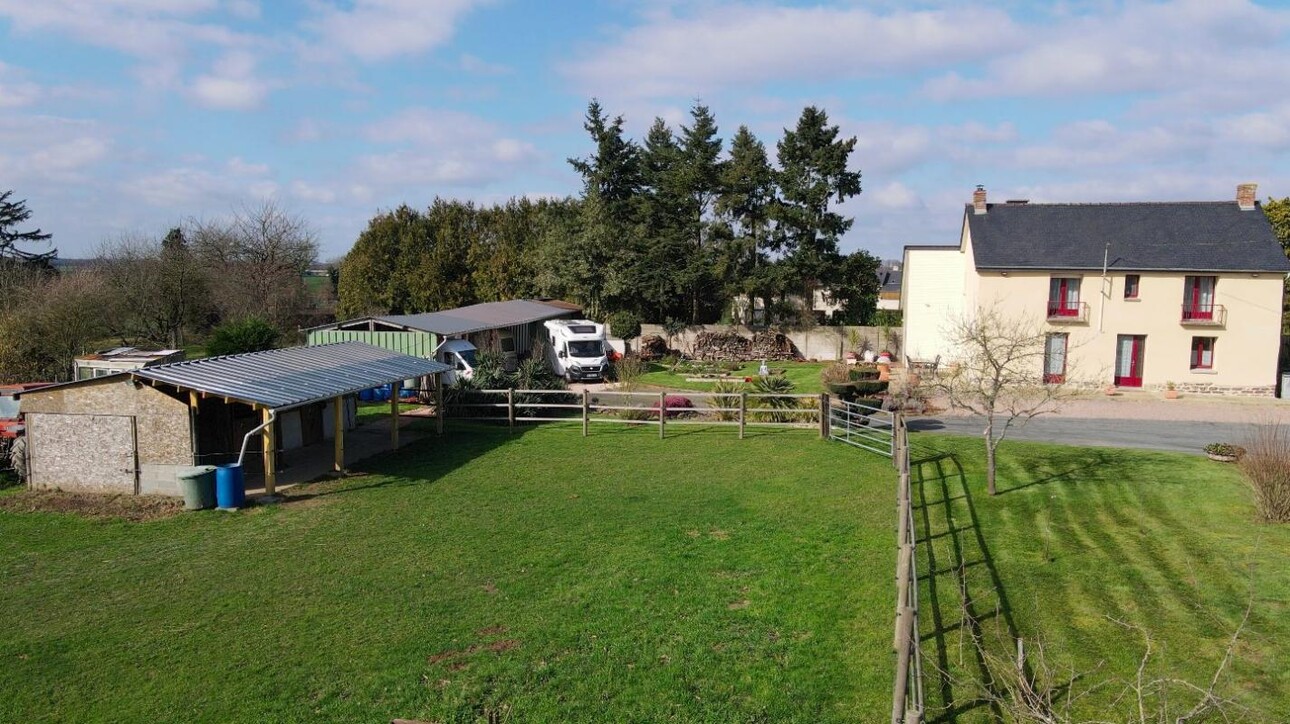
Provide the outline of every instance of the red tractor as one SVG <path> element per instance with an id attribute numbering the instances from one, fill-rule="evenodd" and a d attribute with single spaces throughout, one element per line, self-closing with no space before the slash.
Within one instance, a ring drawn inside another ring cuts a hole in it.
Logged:
<path id="1" fill-rule="evenodd" d="M 9 451 L 14 441 L 24 433 L 24 425 L 19 409 L 19 401 L 14 395 L 47 386 L 50 383 L 24 383 L 12 385 L 0 385 L 0 469 L 9 468 Z"/>

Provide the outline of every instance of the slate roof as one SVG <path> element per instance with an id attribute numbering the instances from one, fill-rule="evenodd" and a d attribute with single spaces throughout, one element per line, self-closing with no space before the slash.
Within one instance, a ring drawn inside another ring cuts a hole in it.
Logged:
<path id="1" fill-rule="evenodd" d="M 120 373 L 139 380 L 160 382 L 186 390 L 192 390 L 278 410 L 287 409 L 395 382 L 448 371 L 449 366 L 426 359 L 403 354 L 360 342 L 343 342 L 331 344 L 289 348 L 171 363 Z M 38 391 L 98 382 L 118 375 L 103 377 L 44 388 Z"/>
<path id="2" fill-rule="evenodd" d="M 879 271 L 880 283 L 881 285 L 880 292 L 888 292 L 897 293 L 901 291 L 901 287 L 903 274 L 901 270 L 886 268 Z"/>
<path id="3" fill-rule="evenodd" d="M 484 303 L 430 313 L 373 316 L 315 327 L 305 331 L 339 328 L 371 319 L 412 330 L 447 336 L 462 335 L 485 330 L 514 326 L 567 316 L 581 310 L 575 305 L 563 301 L 510 300 Z"/>
<path id="4" fill-rule="evenodd" d="M 1243 212 L 1234 201 L 1222 202 L 1175 202 L 1056 204 L 989 204 L 985 214 L 974 214 L 971 203 L 965 206 L 977 269 L 1102 269 L 1105 250 L 1109 242 L 1109 267 L 1117 270 L 1290 272 L 1290 265 L 1261 207 Z"/>

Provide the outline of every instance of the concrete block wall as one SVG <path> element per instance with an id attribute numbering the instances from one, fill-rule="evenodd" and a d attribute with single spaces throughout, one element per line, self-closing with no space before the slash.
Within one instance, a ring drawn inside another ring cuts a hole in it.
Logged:
<path id="1" fill-rule="evenodd" d="M 900 357 L 901 351 L 899 327 L 888 328 L 853 326 L 820 326 L 809 329 L 784 332 L 805 358 L 825 361 L 840 359 L 851 347 L 852 332 L 861 339 L 868 339 L 870 350 L 888 349 Z M 735 332 L 750 339 L 758 330 L 744 326 L 710 325 L 698 325 L 672 336 L 671 346 L 687 353 L 692 347 L 696 336 L 704 331 L 719 332 Z M 660 324 L 642 324 L 642 335 L 657 335 L 667 340 L 668 336 Z"/>

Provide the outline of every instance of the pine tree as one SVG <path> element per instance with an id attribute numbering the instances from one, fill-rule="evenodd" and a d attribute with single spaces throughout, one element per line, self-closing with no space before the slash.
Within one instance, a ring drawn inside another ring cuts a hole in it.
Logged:
<path id="1" fill-rule="evenodd" d="M 726 295 L 747 294 L 751 297 L 765 296 L 771 292 L 763 273 L 770 241 L 771 208 L 775 198 L 775 180 L 765 147 L 745 126 L 740 126 L 731 143 L 730 156 L 723 166 L 720 181 L 721 190 L 715 202 L 716 213 L 729 229 L 728 243 L 721 253 L 722 278 L 726 287 Z"/>
<path id="2" fill-rule="evenodd" d="M 817 287 L 829 283 L 839 267 L 838 239 L 853 225 L 853 220 L 831 210 L 830 201 L 841 203 L 861 192 L 861 173 L 848 169 L 848 161 L 856 142 L 855 138 L 839 140 L 839 128 L 828 124 L 827 113 L 810 105 L 804 109 L 794 130 L 787 129 L 777 148 L 779 168 L 777 175 L 780 198 L 775 205 L 779 246 L 783 249 L 788 279 L 809 304 Z"/>
<path id="3" fill-rule="evenodd" d="M 42 253 L 33 252 L 19 248 L 19 244 L 46 242 L 52 238 L 52 234 L 44 233 L 39 228 L 31 231 L 17 231 L 14 227 L 25 222 L 31 217 L 32 213 L 26 206 L 26 200 L 10 201 L 13 191 L 8 190 L 0 194 L 0 262 L 20 262 L 42 267 L 51 267 L 50 263 L 57 255 L 57 249 Z"/>
<path id="4" fill-rule="evenodd" d="M 712 267 L 713 255 L 709 241 L 710 213 L 713 201 L 719 192 L 722 165 L 719 161 L 723 144 L 718 135 L 718 128 L 710 109 L 700 102 L 691 108 L 691 125 L 682 127 L 680 182 L 687 200 L 683 225 L 685 236 L 691 241 L 693 252 L 685 267 L 685 279 L 689 292 L 690 304 L 686 314 L 691 323 L 699 323 L 701 311 L 715 307 Z"/>

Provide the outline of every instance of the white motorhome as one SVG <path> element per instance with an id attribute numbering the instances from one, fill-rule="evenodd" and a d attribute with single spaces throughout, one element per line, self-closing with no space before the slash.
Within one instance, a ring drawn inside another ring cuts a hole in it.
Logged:
<path id="1" fill-rule="evenodd" d="M 444 385 L 454 385 L 459 378 L 472 379 L 477 362 L 477 349 L 472 343 L 463 339 L 446 339 L 435 349 L 434 360 L 452 367 L 451 371 L 443 373 L 442 380 Z"/>
<path id="2" fill-rule="evenodd" d="M 554 372 L 569 381 L 602 381 L 608 372 L 608 346 L 606 342 L 604 326 L 588 320 L 549 320 L 544 323 L 550 341 L 548 360 Z"/>

